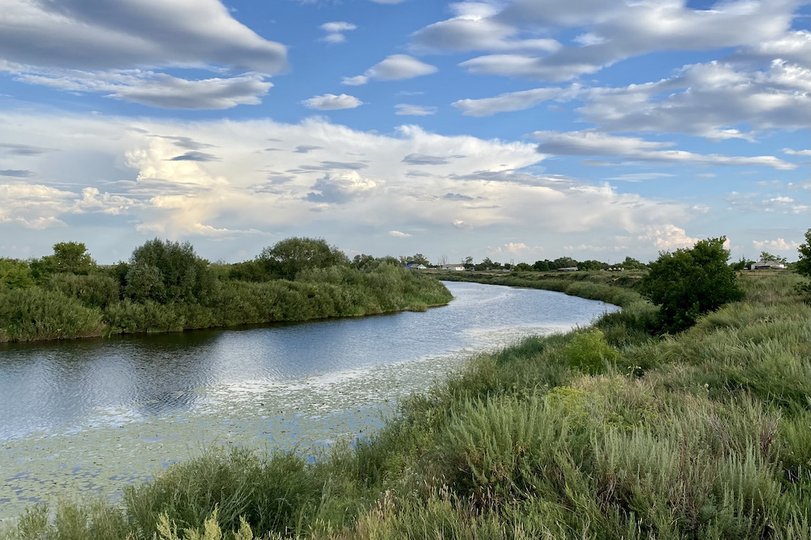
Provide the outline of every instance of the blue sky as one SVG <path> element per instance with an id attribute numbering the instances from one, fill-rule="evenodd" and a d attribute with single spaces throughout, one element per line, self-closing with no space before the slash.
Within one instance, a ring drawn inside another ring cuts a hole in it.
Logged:
<path id="1" fill-rule="evenodd" d="M 56 241 L 83 240 L 100 263 L 126 259 L 134 248 L 153 236 L 190 241 L 210 260 L 237 261 L 255 256 L 263 247 L 290 236 L 321 236 L 350 254 L 401 255 L 422 252 L 433 261 L 455 262 L 467 256 L 517 262 L 565 256 L 617 261 L 628 255 L 647 260 L 705 237 L 727 236 L 733 257 L 755 257 L 763 250 L 793 258 L 811 217 L 811 6 L 798 0 L 695 1 L 509 0 L 446 3 L 433 0 L 236 1 L 200 0 L 119 0 L 115 2 L 0 0 L 0 256 L 27 258 L 45 255 Z"/>

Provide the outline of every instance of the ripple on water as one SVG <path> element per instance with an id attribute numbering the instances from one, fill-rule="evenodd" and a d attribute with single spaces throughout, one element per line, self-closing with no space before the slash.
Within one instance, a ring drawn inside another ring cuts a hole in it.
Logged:
<path id="1" fill-rule="evenodd" d="M 324 373 L 317 372 L 284 378 L 268 377 L 268 371 L 257 371 L 256 376 L 239 378 L 223 377 L 219 380 L 196 376 L 199 386 L 165 391 L 150 406 L 150 393 L 145 400 L 116 404 L 98 404 L 88 409 L 81 420 L 55 429 L 51 426 L 15 436 L 7 430 L 0 444 L 0 521 L 17 515 L 33 502 L 53 501 L 62 496 L 81 498 L 94 494 L 114 501 L 120 498 L 122 485 L 143 482 L 172 464 L 200 454 L 211 445 L 237 445 L 262 450 L 298 450 L 312 457 L 339 441 L 367 437 L 384 424 L 386 418 L 396 413 L 398 401 L 410 394 L 423 391 L 462 368 L 472 352 L 502 348 L 527 336 L 566 331 L 576 323 L 521 325 L 526 314 L 518 310 L 515 323 L 478 325 L 458 330 L 465 335 L 455 350 L 403 358 L 388 364 L 355 366 Z M 473 306 L 491 304 L 503 312 L 505 302 L 514 302 L 517 293 L 499 288 L 492 299 L 476 287 L 472 299 L 460 302 L 456 312 L 448 310 L 442 317 L 453 318 Z M 412 325 L 422 314 L 405 314 L 403 319 L 390 319 L 394 325 Z M 578 320 L 584 325 L 606 308 L 602 304 Z M 163 407 L 164 399 L 178 406 Z M 379 334 L 366 329 L 373 340 Z M 228 373 L 228 366 L 216 368 Z M 206 342 L 206 352 L 214 347 Z"/>

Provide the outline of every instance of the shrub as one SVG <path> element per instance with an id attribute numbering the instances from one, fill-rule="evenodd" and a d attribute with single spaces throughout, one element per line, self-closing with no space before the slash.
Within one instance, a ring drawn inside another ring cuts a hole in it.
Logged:
<path id="1" fill-rule="evenodd" d="M 0 294 L 0 326 L 10 341 L 25 341 L 47 339 L 60 339 L 101 335 L 103 328 L 100 311 L 83 306 L 77 299 L 71 298 L 57 291 L 49 291 L 34 287 L 24 289 L 16 289 Z"/>
<path id="2" fill-rule="evenodd" d="M 694 324 L 700 315 L 714 310 L 726 303 L 743 299 L 743 292 L 737 284 L 735 272 L 727 264 L 729 253 L 723 246 L 726 239 L 721 237 L 699 241 L 691 249 L 679 249 L 674 252 L 662 253 L 658 259 L 651 264 L 649 274 L 642 280 L 641 292 L 654 303 L 660 306 L 659 318 L 661 330 L 668 332 L 678 332 L 686 329 Z"/>
<path id="3" fill-rule="evenodd" d="M 127 297 L 140 301 L 153 300 L 160 303 L 179 302 L 186 302 L 190 303 L 202 301 L 210 294 L 214 285 L 214 279 L 208 267 L 208 262 L 196 255 L 190 243 L 182 243 L 160 240 L 156 238 L 139 247 L 133 252 L 126 278 L 127 283 L 126 292 Z"/>
<path id="4" fill-rule="evenodd" d="M 614 364 L 619 358 L 619 352 L 607 343 L 601 330 L 597 329 L 575 334 L 563 349 L 562 353 L 570 365 L 586 373 L 595 374 L 603 372 L 607 364 Z"/>
<path id="5" fill-rule="evenodd" d="M 104 308 L 118 300 L 119 294 L 119 287 L 117 281 L 111 277 L 97 273 L 86 275 L 78 275 L 70 273 L 52 274 L 46 284 L 49 289 L 59 291 L 68 296 L 77 299 L 87 306 Z"/>

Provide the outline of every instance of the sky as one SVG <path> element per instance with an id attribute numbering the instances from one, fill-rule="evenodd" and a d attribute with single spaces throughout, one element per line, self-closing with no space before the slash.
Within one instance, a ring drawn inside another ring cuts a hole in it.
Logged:
<path id="1" fill-rule="evenodd" d="M 189 242 L 208 260 L 232 262 L 254 258 L 263 248 L 291 236 L 321 237 L 351 255 L 425 255 L 433 262 L 457 262 L 467 257 L 517 263 L 566 256 L 615 262 L 630 256 L 646 261 L 704 238 L 727 236 L 733 260 L 766 251 L 795 260 L 804 233 L 811 225 L 811 4 L 797 0 L 750 0 L 708 1 L 500 0 L 469 2 L 423 0 L 0 0 L 0 257 L 28 258 L 47 255 L 56 241 L 82 241 L 101 264 L 128 259 L 133 249 L 153 237 Z"/>

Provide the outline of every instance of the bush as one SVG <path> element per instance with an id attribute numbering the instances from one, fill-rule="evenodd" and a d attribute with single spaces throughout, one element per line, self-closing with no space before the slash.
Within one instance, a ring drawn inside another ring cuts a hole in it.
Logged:
<path id="1" fill-rule="evenodd" d="M 661 330 L 667 332 L 678 332 L 693 326 L 700 315 L 715 310 L 726 303 L 743 299 L 743 292 L 737 284 L 735 272 L 727 264 L 729 253 L 723 246 L 726 239 L 722 237 L 712 239 L 700 240 L 692 249 L 679 249 L 674 252 L 662 253 L 659 258 L 650 265 L 650 271 L 641 283 L 641 293 L 660 307 L 659 321 Z"/>
<path id="2" fill-rule="evenodd" d="M 306 269 L 317 268 L 326 268 L 337 265 L 348 265 L 349 261 L 345 254 L 322 239 L 292 237 L 278 242 L 272 247 L 268 247 L 263 250 L 257 259 L 271 277 L 293 280 L 298 272 Z"/>
<path id="3" fill-rule="evenodd" d="M 119 293 L 119 287 L 116 280 L 108 276 L 97 273 L 86 275 L 79 275 L 68 273 L 52 274 L 46 284 L 49 289 L 61 292 L 67 296 L 78 299 L 86 306 L 104 308 L 118 301 Z"/>
<path id="4" fill-rule="evenodd" d="M 100 311 L 83 306 L 77 299 L 71 298 L 57 291 L 48 291 L 35 287 L 24 289 L 16 289 L 0 294 L 0 326 L 9 341 L 25 341 L 49 339 L 62 339 L 78 337 L 100 336 L 103 328 Z"/>
<path id="5" fill-rule="evenodd" d="M 196 255 L 190 243 L 182 243 L 160 240 L 156 238 L 139 247 L 133 252 L 126 278 L 126 296 L 137 301 L 153 300 L 159 303 L 182 302 L 192 303 L 204 300 L 211 292 L 214 285 L 214 279 L 208 267 L 208 262 Z"/>

